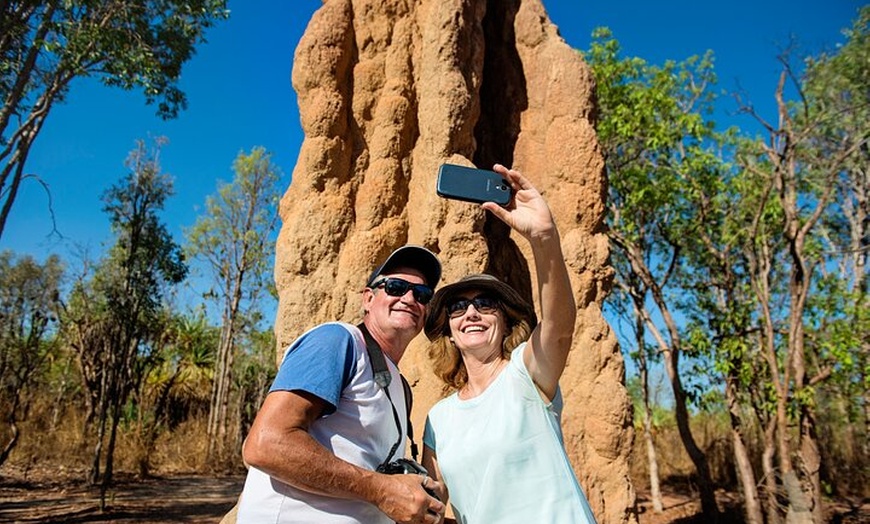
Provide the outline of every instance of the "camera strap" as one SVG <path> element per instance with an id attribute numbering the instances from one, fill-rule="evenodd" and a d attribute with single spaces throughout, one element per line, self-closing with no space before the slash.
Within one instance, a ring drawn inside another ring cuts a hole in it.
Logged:
<path id="1" fill-rule="evenodd" d="M 374 380 L 384 391 L 391 405 L 399 436 L 382 465 L 388 463 L 396 451 L 401 441 L 401 425 L 398 413 L 390 395 L 389 386 L 392 377 L 386 363 L 384 354 L 380 346 L 367 329 L 363 322 L 357 325 L 364 337 L 369 358 L 372 364 Z M 413 437 L 413 427 L 410 418 L 413 400 L 411 388 L 404 376 L 400 372 L 406 405 L 407 435 L 410 442 L 411 454 L 414 460 L 417 461 L 418 449 Z"/>

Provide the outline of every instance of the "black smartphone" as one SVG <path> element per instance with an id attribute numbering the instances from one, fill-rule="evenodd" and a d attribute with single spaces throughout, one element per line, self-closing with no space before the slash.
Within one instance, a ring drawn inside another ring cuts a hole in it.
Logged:
<path id="1" fill-rule="evenodd" d="M 439 169 L 436 187 L 436 192 L 440 197 L 476 203 L 493 202 L 503 206 L 508 204 L 512 196 L 511 187 L 501 175 L 493 171 L 485 170 L 450 164 L 442 164 Z"/>

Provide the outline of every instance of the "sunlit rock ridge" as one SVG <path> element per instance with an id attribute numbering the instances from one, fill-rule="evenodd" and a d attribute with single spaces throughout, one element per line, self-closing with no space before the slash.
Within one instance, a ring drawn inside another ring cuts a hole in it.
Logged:
<path id="1" fill-rule="evenodd" d="M 604 221 L 606 188 L 603 160 L 595 133 L 594 80 L 582 57 L 562 40 L 539 0 L 472 1 L 446 0 L 326 0 L 312 17 L 295 53 L 291 82 L 297 94 L 304 138 L 290 184 L 280 203 L 282 226 L 278 240 L 275 272 L 279 303 L 276 326 L 279 350 L 305 330 L 324 320 L 361 321 L 359 294 L 372 267 L 395 247 L 408 243 L 424 245 L 441 256 L 446 283 L 472 272 L 495 273 L 532 299 L 534 270 L 527 242 L 473 204 L 446 201 L 435 194 L 438 165 L 447 162 L 488 168 L 497 162 L 522 170 L 545 195 L 559 224 L 578 309 L 574 346 L 561 385 L 566 405 L 562 422 L 565 446 L 600 523 L 636 522 L 635 495 L 629 479 L 628 458 L 633 437 L 629 399 L 623 385 L 624 367 L 615 336 L 601 314 L 602 301 L 611 288 L 612 276 Z M 416 392 L 412 420 L 420 438 L 426 413 L 442 392 L 425 356 L 426 338 L 421 334 L 407 351 L 400 365 Z"/>

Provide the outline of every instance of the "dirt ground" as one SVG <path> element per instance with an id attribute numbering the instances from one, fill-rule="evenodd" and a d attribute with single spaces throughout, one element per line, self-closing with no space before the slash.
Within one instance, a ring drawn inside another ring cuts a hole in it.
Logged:
<path id="1" fill-rule="evenodd" d="M 154 524 L 185 523 L 218 523 L 226 512 L 234 505 L 244 482 L 244 476 L 226 477 L 209 477 L 198 475 L 175 475 L 142 479 L 123 474 L 116 475 L 115 487 L 106 496 L 107 507 L 105 512 L 100 512 L 99 489 L 87 485 L 80 476 L 62 475 L 53 479 L 42 473 L 24 476 L 21 472 L 10 472 L 5 469 L 0 472 L 0 522 L 28 523 L 32 522 L 66 524 L 108 522 Z"/>
<path id="2" fill-rule="evenodd" d="M 99 508 L 99 490 L 88 486 L 80 473 L 25 472 L 4 467 L 0 472 L 0 523 L 63 523 L 68 524 L 104 522 L 154 524 L 187 523 L 219 523 L 224 514 L 234 505 L 244 481 L 244 476 L 222 477 L 210 477 L 198 475 L 175 475 L 142 479 L 125 474 L 116 474 L 116 484 L 107 497 L 107 512 L 101 512 Z M 639 524 L 664 524 L 668 523 L 691 524 L 703 522 L 699 515 L 699 502 L 689 495 L 665 491 L 664 498 L 665 512 L 657 515 L 653 513 L 646 493 L 638 492 Z M 849 523 L 870 522 L 870 502 L 865 501 L 862 505 L 835 504 L 831 506 L 831 523 Z M 717 496 L 727 523 L 742 522 L 736 496 L 723 492 Z"/>

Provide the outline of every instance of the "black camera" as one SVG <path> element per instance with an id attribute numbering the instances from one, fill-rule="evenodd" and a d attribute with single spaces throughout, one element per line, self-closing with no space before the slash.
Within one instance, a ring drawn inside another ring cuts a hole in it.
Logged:
<path id="1" fill-rule="evenodd" d="M 401 458 L 385 464 L 381 464 L 377 469 L 378 472 L 390 475 L 401 474 L 415 474 L 428 476 L 428 471 L 420 464 L 410 459 Z M 424 489 L 427 493 L 440 501 L 440 498 L 436 495 L 434 491 L 429 488 L 424 487 Z"/>

